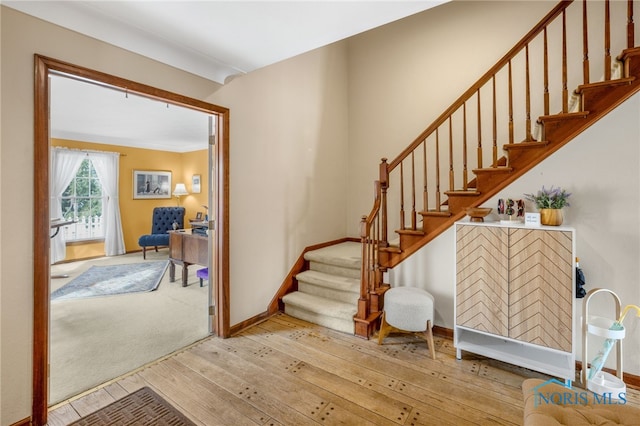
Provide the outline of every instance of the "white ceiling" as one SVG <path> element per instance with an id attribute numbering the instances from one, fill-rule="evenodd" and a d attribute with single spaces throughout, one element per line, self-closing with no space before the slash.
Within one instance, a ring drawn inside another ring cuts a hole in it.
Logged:
<path id="1" fill-rule="evenodd" d="M 354 1 L 216 1 L 19 1 L 3 0 L 2 4 L 36 17 L 223 84 L 229 79 L 436 6 L 449 0 L 377 1 L 358 0 Z M 179 145 L 170 150 L 189 151 L 195 142 L 201 150 L 206 146 L 208 123 L 204 114 L 181 111 L 178 107 L 162 105 L 143 99 L 126 99 L 122 93 L 67 79 L 52 84 L 56 100 L 52 104 L 52 136 L 93 141 L 98 137 L 99 141 L 122 145 L 147 146 L 159 149 L 166 145 Z M 86 111 L 95 111 L 97 106 L 88 108 L 88 102 L 97 102 L 102 112 L 97 116 L 87 116 Z"/>
<path id="2" fill-rule="evenodd" d="M 51 134 L 52 138 L 76 140 L 113 145 L 178 152 L 188 152 L 206 149 L 208 138 L 208 118 L 207 114 L 194 110 L 158 102 L 158 101 L 66 77 L 52 75 L 50 87 L 51 99 L 50 118 Z"/>

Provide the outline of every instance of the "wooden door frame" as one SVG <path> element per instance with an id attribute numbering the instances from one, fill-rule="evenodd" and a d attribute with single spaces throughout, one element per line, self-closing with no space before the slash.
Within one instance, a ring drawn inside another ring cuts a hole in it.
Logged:
<path id="1" fill-rule="evenodd" d="M 228 337 L 230 333 L 229 290 L 229 109 L 111 75 L 36 54 L 35 59 L 34 110 L 34 217 L 33 282 L 34 293 L 33 311 L 33 347 L 32 410 L 31 421 L 33 425 L 43 425 L 47 423 L 48 403 L 48 377 L 50 290 L 50 207 L 49 203 L 50 133 L 49 119 L 50 113 L 50 99 L 49 74 L 53 72 L 62 73 L 74 78 L 91 80 L 145 97 L 211 114 L 217 118 L 216 147 L 216 176 L 215 241 L 216 249 L 210 263 L 216 274 L 210 274 L 215 300 L 213 324 L 214 334 L 220 337 Z"/>

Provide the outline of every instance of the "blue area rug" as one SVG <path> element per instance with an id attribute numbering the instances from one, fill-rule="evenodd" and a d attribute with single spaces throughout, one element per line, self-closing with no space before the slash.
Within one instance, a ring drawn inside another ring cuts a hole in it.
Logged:
<path id="1" fill-rule="evenodd" d="M 155 261 L 142 263 L 102 266 L 93 266 L 73 280 L 53 292 L 51 296 L 51 301 L 94 297 L 152 291 L 157 288 L 168 266 L 169 261 Z"/>

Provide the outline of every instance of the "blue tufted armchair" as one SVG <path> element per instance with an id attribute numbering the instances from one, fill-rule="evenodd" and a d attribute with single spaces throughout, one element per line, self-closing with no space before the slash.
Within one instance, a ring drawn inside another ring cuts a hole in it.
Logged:
<path id="1" fill-rule="evenodd" d="M 152 227 L 151 234 L 143 235 L 139 238 L 138 244 L 143 248 L 143 258 L 146 259 L 146 247 L 155 247 L 156 253 L 159 246 L 169 246 L 169 236 L 168 231 L 173 230 L 173 223 L 176 222 L 179 230 L 184 227 L 184 217 L 185 211 L 184 207 L 156 207 L 153 211 Z"/>

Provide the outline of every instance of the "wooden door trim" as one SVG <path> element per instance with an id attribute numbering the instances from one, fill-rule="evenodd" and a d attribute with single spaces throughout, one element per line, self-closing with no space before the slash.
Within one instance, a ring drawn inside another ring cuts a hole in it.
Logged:
<path id="1" fill-rule="evenodd" d="M 34 109 L 34 241 L 33 260 L 34 288 L 32 407 L 31 420 L 33 425 L 43 425 L 47 423 L 48 401 L 49 316 L 50 273 L 49 238 L 50 217 L 49 192 L 49 147 L 50 130 L 49 123 L 50 102 L 48 77 L 51 72 L 63 73 L 73 78 L 88 79 L 146 97 L 215 115 L 219 123 L 216 141 L 217 205 L 215 212 L 217 230 L 215 258 L 216 274 L 210 279 L 215 280 L 215 298 L 214 333 L 221 337 L 228 337 L 230 333 L 229 290 L 229 109 L 91 69 L 35 54 Z"/>

